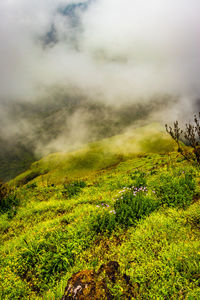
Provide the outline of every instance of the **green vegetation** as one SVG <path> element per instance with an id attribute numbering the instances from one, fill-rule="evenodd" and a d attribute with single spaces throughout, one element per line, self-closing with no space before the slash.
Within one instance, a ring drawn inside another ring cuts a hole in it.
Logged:
<path id="1" fill-rule="evenodd" d="M 128 127 L 136 123 L 140 120 L 148 119 L 148 117 L 152 112 L 161 110 L 175 101 L 174 97 L 166 96 L 160 96 L 156 99 L 155 97 L 150 101 L 142 103 L 125 105 L 117 107 L 99 101 L 98 103 L 83 97 L 83 95 L 76 95 L 66 94 L 66 91 L 54 89 L 51 92 L 51 97 L 43 97 L 37 101 L 32 102 L 2 103 L 1 109 L 6 112 L 5 118 L 8 122 L 5 122 L 4 118 L 0 118 L 0 178 L 5 181 L 9 181 L 29 168 L 32 163 L 48 153 L 58 151 L 67 151 L 78 148 L 83 142 L 87 143 L 113 136 L 122 132 Z M 75 128 L 79 135 L 74 136 Z M 76 121 L 76 129 L 74 126 L 74 118 Z M 150 146 L 155 141 L 149 141 Z M 85 137 L 85 130 L 87 133 Z"/>
<path id="2" fill-rule="evenodd" d="M 78 181 L 78 180 L 71 183 L 65 184 L 64 185 L 64 191 L 63 189 L 62 194 L 68 198 L 70 198 L 74 196 L 79 194 L 84 187 L 86 187 L 86 183 L 83 181 Z"/>
<path id="3" fill-rule="evenodd" d="M 157 184 L 155 188 L 157 193 L 157 196 L 161 199 L 161 203 L 168 206 L 179 207 L 186 207 L 190 205 L 195 193 L 195 176 L 193 173 L 193 169 L 192 169 L 188 171 L 183 171 L 183 169 L 179 169 L 178 171 L 167 174 L 161 174 L 159 183 Z"/>
<path id="4" fill-rule="evenodd" d="M 0 214 L 6 213 L 7 211 L 7 216 L 10 218 L 14 216 L 16 214 L 17 210 L 17 206 L 19 205 L 20 201 L 17 197 L 15 193 L 7 187 L 7 185 L 1 182 L 0 183 Z"/>
<path id="5" fill-rule="evenodd" d="M 130 277 L 130 283 L 133 288 L 129 291 L 119 276 L 114 284 L 108 281 L 107 285 L 114 299 L 128 299 L 128 295 L 134 299 L 200 299 L 200 216 L 199 185 L 200 179 L 198 167 L 192 165 L 179 154 L 173 151 L 174 147 L 167 135 L 150 127 L 146 127 L 129 134 L 108 139 L 87 146 L 81 150 L 66 154 L 52 154 L 33 164 L 30 169 L 8 184 L 15 190 L 14 196 L 19 200 L 15 214 L 10 214 L 9 210 L 1 210 L 0 232 L 1 236 L 0 260 L 0 281 L 1 299 L 61 299 L 69 278 L 73 273 L 83 270 L 98 270 L 102 264 L 112 260 L 119 262 L 121 275 L 125 274 Z M 158 142 L 152 142 L 150 152 L 144 139 Z M 7 201 L 8 207 L 13 207 L 12 201 Z"/>
<path id="6" fill-rule="evenodd" d="M 133 187 L 133 188 L 127 191 L 126 192 L 126 188 L 121 192 L 119 199 L 118 197 L 114 206 L 115 207 L 116 215 L 118 223 L 123 225 L 126 227 L 133 225 L 139 220 L 147 216 L 158 207 L 159 204 L 157 200 L 152 195 L 150 196 L 147 195 L 147 190 L 144 186 L 144 188 L 140 187 L 139 189 Z"/>

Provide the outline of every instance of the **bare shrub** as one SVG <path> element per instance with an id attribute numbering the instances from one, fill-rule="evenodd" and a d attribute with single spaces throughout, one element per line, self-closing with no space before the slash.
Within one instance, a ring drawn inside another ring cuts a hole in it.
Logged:
<path id="1" fill-rule="evenodd" d="M 178 147 L 178 152 L 180 152 L 183 157 L 189 161 L 192 161 L 200 165 L 200 112 L 198 116 L 194 115 L 194 119 L 192 124 L 190 123 L 185 125 L 185 129 L 183 130 L 180 128 L 178 120 L 174 122 L 173 126 L 168 126 L 167 124 L 165 125 L 167 133 L 171 136 L 173 140 L 177 143 Z M 189 150 L 184 146 L 183 141 L 184 143 L 189 145 L 192 149 L 192 151 Z"/>

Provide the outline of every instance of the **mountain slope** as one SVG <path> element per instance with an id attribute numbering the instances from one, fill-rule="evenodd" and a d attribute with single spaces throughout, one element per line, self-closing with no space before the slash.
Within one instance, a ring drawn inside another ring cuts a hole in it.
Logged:
<path id="1" fill-rule="evenodd" d="M 29 168 L 30 164 L 47 154 L 59 151 L 69 151 L 69 149 L 77 149 L 85 143 L 95 141 L 121 133 L 128 127 L 133 125 L 139 120 L 149 117 L 152 112 L 156 111 L 160 111 L 165 107 L 173 102 L 173 99 L 162 97 L 158 99 L 153 99 L 147 103 L 132 104 L 115 107 L 101 103 L 95 103 L 79 96 L 66 96 L 62 91 L 58 92 L 52 92 L 51 98 L 41 99 L 37 102 L 15 103 L 0 103 L 0 110 L 5 113 L 0 120 L 0 178 L 7 181 Z"/>
<path id="2" fill-rule="evenodd" d="M 6 199 L 12 204 L 7 209 L 1 212 L 0 230 L 1 234 L 1 268 L 1 299 L 61 299 L 69 278 L 75 273 L 85 270 L 82 274 L 91 274 L 91 282 L 102 283 L 113 299 L 199 299 L 200 293 L 199 285 L 200 281 L 200 233 L 199 229 L 200 217 L 199 186 L 199 170 L 185 161 L 175 152 L 171 152 L 174 147 L 167 135 L 151 125 L 130 133 L 85 146 L 82 150 L 66 154 L 59 153 L 48 156 L 33 164 L 31 169 L 10 182 L 10 186 L 19 187 L 15 191 L 15 205 L 11 196 Z M 106 272 L 100 274 L 104 277 L 95 277 L 103 265 L 113 261 L 119 263 L 119 272 L 114 281 Z M 94 297 L 98 298 L 98 287 L 96 293 Z"/>
<path id="3" fill-rule="evenodd" d="M 165 153 L 171 151 L 176 148 L 174 144 L 162 129 L 160 125 L 155 123 L 144 127 L 140 127 L 129 131 L 122 135 L 116 136 L 86 145 L 80 150 L 68 153 L 56 153 L 48 155 L 39 161 L 32 164 L 31 168 L 29 170 L 15 178 L 13 182 L 17 185 L 24 184 L 37 177 L 42 175 L 42 180 L 46 180 L 49 184 L 62 183 L 68 178 L 70 180 L 74 178 L 84 176 L 94 171 L 100 170 L 117 164 L 131 157 L 133 157 L 139 153 Z"/>

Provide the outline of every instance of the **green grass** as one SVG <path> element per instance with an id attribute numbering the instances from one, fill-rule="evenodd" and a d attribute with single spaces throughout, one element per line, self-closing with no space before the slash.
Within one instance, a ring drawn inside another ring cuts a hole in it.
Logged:
<path id="1" fill-rule="evenodd" d="M 157 124 L 153 124 L 130 131 L 125 134 L 106 139 L 101 141 L 89 144 L 77 151 L 66 153 L 59 153 L 51 154 L 37 162 L 33 163 L 30 169 L 16 177 L 11 183 L 20 186 L 28 183 L 31 181 L 35 182 L 39 181 L 42 184 L 60 184 L 70 180 L 90 175 L 100 170 L 115 166 L 121 162 L 133 157 L 139 153 L 143 154 L 150 153 L 166 153 L 175 149 L 175 145 L 163 131 L 163 129 Z"/>
<path id="2" fill-rule="evenodd" d="M 30 169 L 8 184 L 14 188 L 16 197 L 19 201 L 12 215 L 12 204 L 7 203 L 10 209 L 2 211 L 0 225 L 1 242 L 0 251 L 0 281 L 1 299 L 61 299 L 68 279 L 76 272 L 87 269 L 98 269 L 102 264 L 112 260 L 119 261 L 121 274 L 128 274 L 133 288 L 132 299 L 200 299 L 200 229 L 199 170 L 185 161 L 175 152 L 168 152 L 175 148 L 165 135 L 154 128 L 146 127 L 131 133 L 91 144 L 76 152 L 65 154 L 61 153 L 53 154 L 33 164 Z M 108 285 L 115 299 L 121 299 L 126 288 L 119 278 L 116 283 Z"/>

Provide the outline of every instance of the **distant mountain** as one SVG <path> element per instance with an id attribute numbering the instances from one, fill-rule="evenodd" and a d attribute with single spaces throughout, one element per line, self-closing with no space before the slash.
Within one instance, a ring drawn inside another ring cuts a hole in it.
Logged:
<path id="1" fill-rule="evenodd" d="M 140 119 L 145 123 L 152 111 L 161 110 L 166 103 L 166 99 L 158 100 L 153 99 L 147 103 L 142 103 L 126 105 L 118 107 L 101 103 L 96 103 L 80 97 L 67 97 L 61 94 L 51 98 L 46 99 L 33 103 L 26 103 L 4 104 L 0 111 L 7 111 L 6 120 L 0 120 L 0 177 L 4 180 L 9 180 L 28 168 L 32 162 L 46 154 L 58 151 L 67 151 L 78 147 L 82 144 L 118 134 L 128 127 L 134 124 Z"/>

